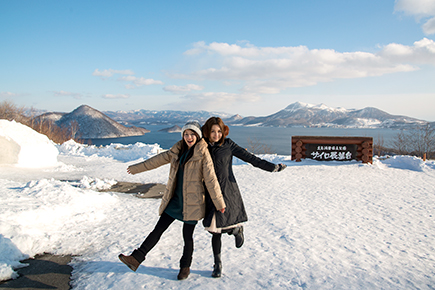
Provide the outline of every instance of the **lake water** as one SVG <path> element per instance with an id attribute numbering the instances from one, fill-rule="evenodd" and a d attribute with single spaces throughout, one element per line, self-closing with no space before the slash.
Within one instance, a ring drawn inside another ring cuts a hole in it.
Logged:
<path id="1" fill-rule="evenodd" d="M 269 153 L 275 153 L 281 155 L 291 155 L 291 136 L 342 136 L 373 137 L 374 144 L 383 140 L 383 146 L 388 147 L 400 131 L 395 129 L 354 129 L 332 128 L 303 128 L 299 127 L 295 128 L 256 127 L 255 127 L 230 126 L 230 132 L 229 137 L 239 145 L 249 150 L 253 148 L 251 144 L 263 145 L 267 146 Z M 181 133 L 175 133 L 159 132 L 159 130 L 173 126 L 171 125 L 147 125 L 146 128 L 152 132 L 140 136 L 100 139 L 91 139 L 87 141 L 90 144 L 99 145 L 108 145 L 112 143 L 129 144 L 133 144 L 137 142 L 148 144 L 158 144 L 164 149 L 168 149 L 174 144 L 181 139 Z M 182 124 L 178 126 L 182 127 Z"/>

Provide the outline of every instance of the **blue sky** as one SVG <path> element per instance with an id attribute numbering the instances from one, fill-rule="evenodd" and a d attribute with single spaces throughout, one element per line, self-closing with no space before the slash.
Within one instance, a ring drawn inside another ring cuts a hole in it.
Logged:
<path id="1" fill-rule="evenodd" d="M 52 111 L 69 112 L 84 103 L 100 111 L 145 109 L 154 110 L 199 110 L 216 111 L 244 115 L 265 116 L 276 112 L 297 101 L 351 109 L 375 107 L 395 115 L 404 115 L 435 122 L 435 0 L 376 0 L 252 1 L 46 1 L 0 0 L 0 101 L 9 100 L 18 105 Z"/>

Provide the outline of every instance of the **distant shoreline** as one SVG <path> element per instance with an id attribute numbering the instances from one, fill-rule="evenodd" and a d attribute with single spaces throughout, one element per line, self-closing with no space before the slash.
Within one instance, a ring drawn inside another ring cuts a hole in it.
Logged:
<path id="1" fill-rule="evenodd" d="M 394 129 L 370 129 L 366 128 L 362 129 L 326 128 L 316 128 L 294 127 L 290 128 L 278 127 L 265 127 L 229 126 L 230 130 L 229 137 L 241 146 L 250 150 L 252 143 L 263 144 L 272 151 L 267 153 L 282 155 L 291 155 L 291 136 L 305 135 L 312 136 L 346 136 L 373 137 L 375 144 L 378 140 L 383 139 L 384 146 L 388 147 L 400 130 Z M 164 149 L 168 149 L 179 140 L 181 139 L 179 134 L 169 133 L 158 130 L 170 127 L 171 125 L 166 124 L 164 125 L 148 125 L 147 128 L 150 132 L 140 136 L 100 139 L 86 139 L 85 143 L 104 146 L 112 143 L 131 144 L 138 142 L 149 144 L 158 144 Z"/>

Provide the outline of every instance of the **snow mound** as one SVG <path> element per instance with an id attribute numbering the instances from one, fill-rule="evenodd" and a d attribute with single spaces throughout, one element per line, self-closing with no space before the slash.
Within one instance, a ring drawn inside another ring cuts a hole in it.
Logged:
<path id="1" fill-rule="evenodd" d="M 10 239 L 4 237 L 0 233 L 0 251 L 2 259 L 0 262 L 0 281 L 11 279 L 16 279 L 19 275 L 13 270 L 16 269 L 21 268 L 26 266 L 26 264 L 22 264 L 18 261 L 28 258 L 28 256 L 21 253 L 18 248 L 14 245 Z"/>
<path id="2" fill-rule="evenodd" d="M 403 169 L 420 172 L 423 171 L 426 166 L 431 166 L 429 165 L 433 162 L 429 161 L 428 160 L 427 164 L 420 158 L 419 157 L 409 156 L 398 155 L 396 156 L 389 156 L 383 160 L 381 158 L 383 164 L 391 168 L 402 169 Z"/>
<path id="3" fill-rule="evenodd" d="M 53 142 L 46 136 L 41 134 L 26 126 L 14 121 L 0 120 L 0 148 L 3 148 L 0 152 L 0 164 L 12 164 L 21 167 L 36 168 L 51 167 L 57 165 L 57 158 L 59 153 Z"/>
<path id="4" fill-rule="evenodd" d="M 129 161 L 136 160 L 142 158 L 147 159 L 163 151 L 165 151 L 157 144 L 151 145 L 138 142 L 134 144 L 125 145 L 117 143 L 113 143 L 109 145 L 104 146 L 100 146 L 81 144 L 77 143 L 73 140 L 70 140 L 58 146 L 59 152 L 66 155 L 86 156 L 105 157 L 112 158 L 119 161 Z"/>

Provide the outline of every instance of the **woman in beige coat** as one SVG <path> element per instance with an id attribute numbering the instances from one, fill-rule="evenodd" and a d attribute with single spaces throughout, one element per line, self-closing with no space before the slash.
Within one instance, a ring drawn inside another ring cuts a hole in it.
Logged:
<path id="1" fill-rule="evenodd" d="M 216 208 L 221 212 L 225 212 L 225 204 L 214 169 L 212 161 L 206 142 L 202 139 L 201 128 L 197 121 L 188 121 L 182 130 L 182 139 L 169 150 L 159 154 L 143 162 L 128 167 L 127 172 L 131 174 L 135 174 L 156 168 L 166 164 L 170 163 L 170 171 L 167 185 L 159 210 L 160 217 L 155 227 L 138 249 L 134 250 L 131 255 L 127 256 L 120 254 L 118 258 L 131 269 L 135 271 L 144 260 L 149 251 L 156 245 L 163 233 L 175 219 L 183 221 L 183 232 L 184 246 L 183 255 L 180 260 L 180 271 L 177 277 L 180 280 L 186 279 L 190 273 L 193 251 L 193 233 L 198 220 L 205 217 L 205 185 Z"/>

